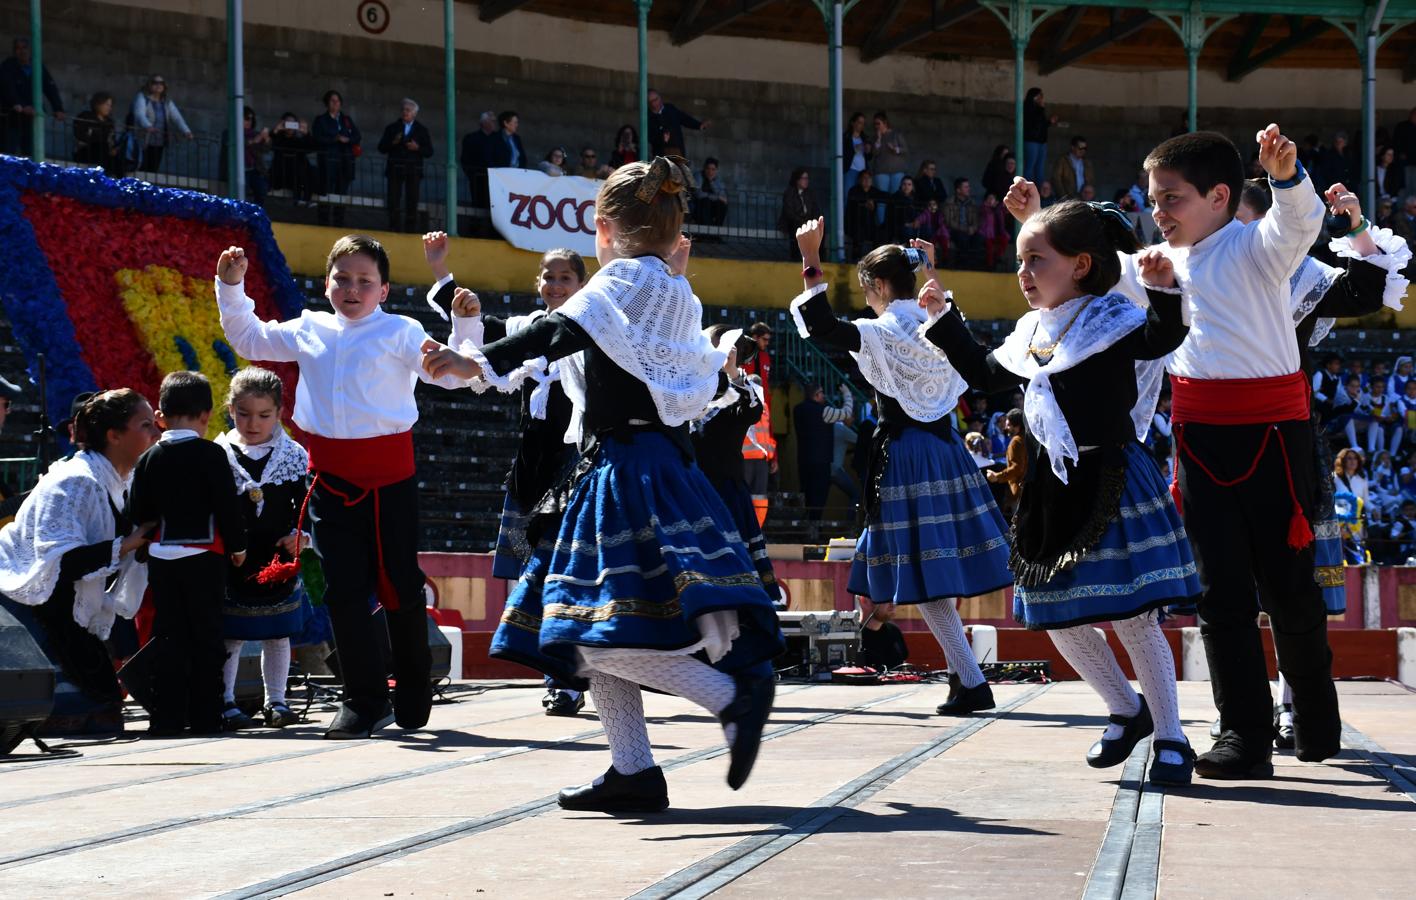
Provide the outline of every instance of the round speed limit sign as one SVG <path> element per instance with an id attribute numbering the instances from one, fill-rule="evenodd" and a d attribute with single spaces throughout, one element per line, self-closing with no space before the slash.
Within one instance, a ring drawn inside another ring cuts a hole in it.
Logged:
<path id="1" fill-rule="evenodd" d="M 357 16 L 360 26 L 367 32 L 373 34 L 379 34 L 385 31 L 389 25 L 390 17 L 389 9 L 382 0 L 364 0 L 359 4 Z"/>

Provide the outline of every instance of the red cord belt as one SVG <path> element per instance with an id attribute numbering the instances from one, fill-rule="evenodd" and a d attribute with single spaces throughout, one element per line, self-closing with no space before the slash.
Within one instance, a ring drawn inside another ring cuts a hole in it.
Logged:
<path id="1" fill-rule="evenodd" d="M 374 526 L 378 575 L 376 593 L 379 602 L 388 610 L 400 609 L 397 591 L 388 576 L 382 542 L 380 489 L 412 477 L 416 470 L 411 430 L 396 434 L 357 439 L 336 439 L 313 434 L 308 435 L 309 469 L 315 474 L 302 504 L 297 522 L 297 531 L 302 529 L 308 505 L 316 487 L 320 485 L 340 499 L 346 508 L 356 506 L 372 495 L 374 506 Z M 275 559 L 255 577 L 261 584 L 288 580 L 299 572 L 298 556 L 288 564 Z M 333 476 L 360 489 L 358 494 L 342 492 L 321 478 L 325 475 Z"/>
<path id="2" fill-rule="evenodd" d="M 1240 379 L 1199 379 L 1171 376 L 1172 394 L 1172 418 L 1177 460 L 1182 455 L 1200 469 L 1212 482 L 1221 487 L 1231 487 L 1244 483 L 1253 476 L 1267 451 L 1273 436 L 1277 437 L 1292 506 L 1287 541 L 1295 551 L 1311 546 L 1314 536 L 1297 496 L 1285 440 L 1278 424 L 1289 421 L 1308 421 L 1310 414 L 1309 384 L 1301 371 L 1289 375 L 1266 378 Z M 1236 479 L 1221 480 L 1194 452 L 1184 440 L 1185 425 L 1192 423 L 1214 425 L 1267 425 L 1264 438 L 1246 471 Z M 1183 503 L 1178 484 L 1179 465 L 1176 464 L 1170 489 L 1177 508 L 1183 515 Z"/>

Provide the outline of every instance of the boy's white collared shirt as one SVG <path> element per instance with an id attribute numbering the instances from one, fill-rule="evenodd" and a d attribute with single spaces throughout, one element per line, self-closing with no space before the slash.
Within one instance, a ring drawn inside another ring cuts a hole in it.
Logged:
<path id="1" fill-rule="evenodd" d="M 304 430 L 328 438 L 355 439 L 397 434 L 409 430 L 419 417 L 413 390 L 418 380 L 452 389 L 466 384 L 452 375 L 432 380 L 422 369 L 422 343 L 429 337 L 420 324 L 409 317 L 389 314 L 380 307 L 361 319 L 352 320 L 336 313 L 305 311 L 299 318 L 281 322 L 263 322 L 254 313 L 254 302 L 244 294 L 244 285 L 228 285 L 217 278 L 216 289 L 222 327 L 231 346 L 240 355 L 250 360 L 298 363 L 300 372 L 292 418 Z"/>

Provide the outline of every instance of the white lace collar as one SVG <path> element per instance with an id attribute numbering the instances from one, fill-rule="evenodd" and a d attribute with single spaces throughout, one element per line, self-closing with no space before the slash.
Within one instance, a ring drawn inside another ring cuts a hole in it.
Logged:
<path id="1" fill-rule="evenodd" d="M 304 480 L 308 471 L 308 456 L 304 448 L 290 437 L 283 427 L 277 425 L 275 434 L 268 443 L 270 447 L 269 456 L 259 478 L 255 480 L 240 462 L 238 450 L 246 450 L 238 432 L 234 429 L 218 436 L 216 442 L 226 453 L 238 494 L 246 494 L 255 502 L 258 516 L 262 514 L 264 505 L 262 486 Z"/>
<path id="2" fill-rule="evenodd" d="M 936 422 L 949 414 L 957 407 L 959 398 L 967 389 L 967 382 L 921 333 L 928 323 L 928 316 L 915 299 L 895 299 L 874 320 L 864 319 L 855 322 L 861 341 L 860 349 L 851 353 L 866 380 L 881 393 L 895 399 L 907 415 L 919 422 Z"/>

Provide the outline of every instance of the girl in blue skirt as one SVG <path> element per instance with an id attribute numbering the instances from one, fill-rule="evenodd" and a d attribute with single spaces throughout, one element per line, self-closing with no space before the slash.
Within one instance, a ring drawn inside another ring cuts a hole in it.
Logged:
<path id="1" fill-rule="evenodd" d="M 247 640 L 262 641 L 262 669 L 266 698 L 263 716 L 266 726 L 281 728 L 299 721 L 287 703 L 286 690 L 291 661 L 291 638 L 300 635 L 314 612 L 298 578 L 274 581 L 257 577 L 274 561 L 293 561 L 309 538 L 296 528 L 307 488 L 308 458 L 305 450 L 286 433 L 280 424 L 284 383 L 273 371 L 249 366 L 232 377 L 226 406 L 235 427 L 215 440 L 226 451 L 249 534 L 249 551 L 244 565 L 230 567 L 226 598 L 223 608 L 223 628 L 227 657 L 224 667 L 224 729 L 233 731 L 254 724 L 236 704 L 234 691 L 242 647 Z"/>
<path id="2" fill-rule="evenodd" d="M 509 598 L 490 652 L 576 684 L 587 684 L 607 735 L 613 765 L 595 782 L 561 791 L 559 804 L 568 809 L 647 812 L 668 808 L 667 787 L 647 739 L 640 685 L 682 696 L 712 712 L 723 724 L 731 750 L 728 783 L 738 789 L 750 772 L 774 693 L 770 661 L 784 647 L 774 609 L 728 511 L 694 462 L 687 426 L 729 390 L 730 355 L 715 349 L 701 331 L 701 306 L 682 274 L 690 247 L 680 233 L 691 183 L 688 169 L 665 158 L 620 167 L 603 185 L 596 201 L 596 244 L 602 268 L 563 307 L 517 333 L 482 347 L 428 348 L 424 367 L 511 390 L 549 361 L 561 360 L 562 383 L 574 407 L 571 432 L 581 438 L 582 459 L 570 475 L 567 505 L 549 558 L 534 555 Z"/>
<path id="3" fill-rule="evenodd" d="M 1158 395 L 1162 358 L 1181 344 L 1188 332 L 1171 264 L 1157 250 L 1140 258 L 1142 278 L 1150 286 L 1148 311 L 1112 291 L 1121 274 L 1118 255 L 1139 249 L 1126 215 L 1113 205 L 1065 201 L 1030 219 L 1019 234 L 1019 284 L 1032 309 L 994 353 L 975 340 L 937 282 L 927 284 L 919 299 L 932 318 L 925 335 L 977 389 L 993 392 L 1024 383 L 1025 436 L 1030 460 L 1014 519 L 1011 567 L 1016 578 L 1014 617 L 1029 628 L 1046 629 L 1067 661 L 1106 700 L 1111 725 L 1087 755 L 1089 765 L 1100 768 L 1122 763 L 1141 739 L 1154 733 L 1151 782 L 1174 785 L 1189 784 L 1195 759 L 1180 725 L 1173 655 L 1158 622 L 1164 608 L 1200 594 L 1200 584 L 1186 533 L 1157 466 L 1140 442 L 1150 424 Z M 1131 660 L 1144 695 L 1134 692 L 1094 623 L 1111 621 Z"/>
<path id="4" fill-rule="evenodd" d="M 916 302 L 916 271 L 930 265 L 925 249 L 885 244 L 865 256 L 858 265 L 858 278 L 876 318 L 852 323 L 838 320 L 829 305 L 819 265 L 824 220 L 817 219 L 802 226 L 796 234 L 804 262 L 805 292 L 791 303 L 791 312 L 803 337 L 850 352 L 876 393 L 879 422 L 871 448 L 865 490 L 866 527 L 858 539 L 847 588 L 877 604 L 914 604 L 943 648 L 952 672 L 950 697 L 936 709 L 940 715 L 961 715 L 994 707 L 991 690 L 966 639 L 954 599 L 988 593 L 1011 584 L 1005 522 L 994 502 L 989 485 L 952 426 L 951 416 L 968 384 L 918 333 L 926 318 Z"/>
<path id="5" fill-rule="evenodd" d="M 493 577 L 514 581 L 520 577 L 534 552 L 549 556 L 564 507 L 564 496 L 547 495 L 578 457 L 576 445 L 565 440 L 572 419 L 572 406 L 560 382 L 560 364 L 551 362 L 524 381 L 519 391 L 521 440 L 506 479 L 506 492 L 493 562 Z M 470 343 L 478 347 L 515 334 L 556 309 L 583 287 L 588 275 L 581 255 L 569 249 L 552 249 L 542 255 L 535 286 L 544 307 L 527 315 L 506 317 L 484 314 L 476 293 L 457 286 L 447 265 L 448 237 L 443 231 L 424 235 L 425 256 L 436 279 L 426 299 L 442 315 L 452 314 L 452 346 Z M 547 676 L 542 706 L 550 716 L 574 716 L 584 708 L 584 693 Z"/>

